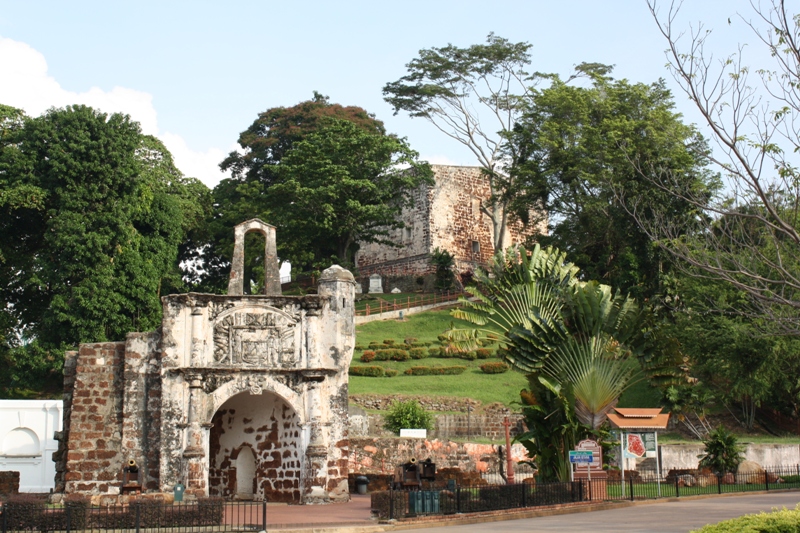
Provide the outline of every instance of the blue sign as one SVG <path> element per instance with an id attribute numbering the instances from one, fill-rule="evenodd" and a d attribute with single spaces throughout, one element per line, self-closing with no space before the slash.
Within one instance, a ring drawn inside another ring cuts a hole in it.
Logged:
<path id="1" fill-rule="evenodd" d="M 569 459 L 570 463 L 593 463 L 593 451 L 569 451 Z"/>

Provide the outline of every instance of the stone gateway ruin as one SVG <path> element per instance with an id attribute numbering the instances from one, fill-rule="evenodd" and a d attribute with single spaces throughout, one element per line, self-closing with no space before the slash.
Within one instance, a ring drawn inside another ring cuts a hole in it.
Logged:
<path id="1" fill-rule="evenodd" d="M 65 417 L 57 468 L 57 490 L 109 499 L 129 489 L 130 479 L 123 480 L 126 466 L 135 463 L 138 469 L 134 483 L 144 492 L 172 494 L 174 486 L 184 484 L 188 495 L 303 503 L 320 503 L 348 500 L 348 372 L 354 345 L 354 277 L 338 265 L 323 271 L 316 294 L 296 297 L 281 296 L 275 242 L 275 228 L 256 219 L 238 225 L 228 295 L 190 294 L 163 296 L 163 322 L 159 331 L 129 334 L 125 342 L 85 344 L 69 355 L 65 368 Z M 265 236 L 266 291 L 263 295 L 243 295 L 244 236 L 254 230 Z"/>

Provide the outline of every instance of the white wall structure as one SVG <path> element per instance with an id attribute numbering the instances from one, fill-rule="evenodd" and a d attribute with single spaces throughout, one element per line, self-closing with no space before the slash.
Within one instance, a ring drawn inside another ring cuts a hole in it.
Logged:
<path id="1" fill-rule="evenodd" d="M 55 465 L 51 455 L 58 449 L 58 444 L 54 437 L 54 432 L 62 430 L 62 400 L 0 400 L 0 471 L 20 471 L 20 492 L 37 493 L 49 493 L 54 487 Z"/>

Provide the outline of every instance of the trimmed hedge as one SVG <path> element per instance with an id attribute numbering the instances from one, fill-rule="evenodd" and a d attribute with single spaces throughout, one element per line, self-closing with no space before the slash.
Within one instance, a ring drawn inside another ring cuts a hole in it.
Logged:
<path id="1" fill-rule="evenodd" d="M 412 359 L 422 359 L 428 357 L 428 353 L 426 349 L 424 348 L 412 348 L 409 350 L 409 354 Z"/>
<path id="2" fill-rule="evenodd" d="M 411 358 L 407 350 L 399 349 L 380 349 L 375 351 L 375 360 L 380 361 L 405 361 Z"/>
<path id="3" fill-rule="evenodd" d="M 482 372 L 488 374 L 496 374 L 503 373 L 508 371 L 510 367 L 506 363 L 500 362 L 491 362 L 480 365 Z"/>
<path id="4" fill-rule="evenodd" d="M 389 368 L 385 368 L 384 371 L 384 376 L 387 377 L 393 377 L 397 375 L 398 374 L 398 370 Z"/>
<path id="5" fill-rule="evenodd" d="M 357 376 L 372 377 L 385 377 L 385 371 L 383 367 L 379 366 L 351 366 L 349 370 L 349 375 Z"/>
<path id="6" fill-rule="evenodd" d="M 422 375 L 455 375 L 462 374 L 467 368 L 463 366 L 438 367 L 416 366 L 408 369 L 403 374 L 415 376 Z"/>
<path id="7" fill-rule="evenodd" d="M 477 357 L 477 359 L 488 359 L 492 357 L 492 351 L 488 349 L 484 348 L 480 348 L 474 351 Z"/>
<path id="8" fill-rule="evenodd" d="M 360 356 L 360 361 L 367 363 L 372 362 L 375 358 L 376 356 L 375 351 L 369 350 L 368 351 L 364 351 L 361 357 Z"/>
<path id="9" fill-rule="evenodd" d="M 693 533 L 777 533 L 800 531 L 800 509 L 796 508 L 792 510 L 785 509 L 768 513 L 751 514 L 709 525 L 693 531 Z"/>

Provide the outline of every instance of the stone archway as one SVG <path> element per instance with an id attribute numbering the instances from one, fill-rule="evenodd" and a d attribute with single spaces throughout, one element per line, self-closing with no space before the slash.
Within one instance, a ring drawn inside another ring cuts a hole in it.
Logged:
<path id="1" fill-rule="evenodd" d="M 301 503 L 301 474 L 303 470 L 302 435 L 299 417 L 290 404 L 279 395 L 265 391 L 258 395 L 245 391 L 231 397 L 221 405 L 212 418 L 212 426 L 209 437 L 209 468 L 208 481 L 209 495 L 227 498 L 242 497 L 248 482 L 248 473 L 240 469 L 252 470 L 251 498 L 278 502 Z M 248 463 L 247 454 L 252 454 L 252 464 Z"/>

